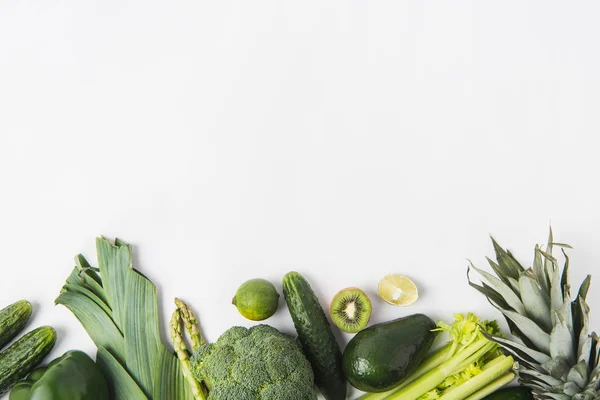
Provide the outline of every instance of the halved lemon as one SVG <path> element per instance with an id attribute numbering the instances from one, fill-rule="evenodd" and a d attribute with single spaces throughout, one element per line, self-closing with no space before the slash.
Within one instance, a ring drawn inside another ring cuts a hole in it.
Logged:
<path id="1" fill-rule="evenodd" d="M 384 277 L 379 281 L 378 288 L 378 294 L 383 300 L 390 304 L 400 306 L 407 306 L 415 302 L 418 298 L 418 290 L 413 281 L 404 275 L 396 274 L 392 274 Z"/>

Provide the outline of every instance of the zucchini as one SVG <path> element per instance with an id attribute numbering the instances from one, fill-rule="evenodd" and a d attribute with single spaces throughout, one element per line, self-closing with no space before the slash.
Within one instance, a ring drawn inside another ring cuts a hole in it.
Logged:
<path id="1" fill-rule="evenodd" d="M 329 400 L 344 400 L 346 396 L 347 385 L 343 370 L 342 355 L 340 348 L 331 329 L 329 322 L 316 296 L 307 281 L 298 273 L 291 271 L 283 277 L 283 293 L 305 355 L 311 364 L 315 375 L 315 382 L 325 397 Z"/>
<path id="2" fill-rule="evenodd" d="M 32 304 L 26 300 L 21 300 L 0 310 L 0 350 L 13 339 L 22 331 L 29 320 L 32 313 Z"/>
<path id="3" fill-rule="evenodd" d="M 42 326 L 26 334 L 20 338 L 0 354 L 0 396 L 8 391 L 15 383 L 24 378 L 40 364 L 44 358 L 53 349 L 56 339 L 56 332 L 52 327 L 46 326 Z"/>

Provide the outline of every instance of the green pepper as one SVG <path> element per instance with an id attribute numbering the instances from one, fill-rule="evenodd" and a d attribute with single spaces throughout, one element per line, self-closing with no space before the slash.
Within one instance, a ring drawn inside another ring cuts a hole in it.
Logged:
<path id="1" fill-rule="evenodd" d="M 109 400 L 109 393 L 105 378 L 96 364 L 87 354 L 81 351 L 73 350 L 54 360 L 45 368 L 38 368 L 30 374 L 27 379 L 14 386 L 10 393 L 9 400 Z"/>

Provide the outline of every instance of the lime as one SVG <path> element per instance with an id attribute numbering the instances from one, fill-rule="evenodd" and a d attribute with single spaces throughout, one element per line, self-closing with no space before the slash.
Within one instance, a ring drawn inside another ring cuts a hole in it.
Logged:
<path id="1" fill-rule="evenodd" d="M 278 305 L 279 294 L 272 283 L 264 279 L 252 279 L 243 283 L 238 289 L 232 301 L 242 316 L 253 321 L 260 321 L 269 318 L 276 312 Z"/>
<path id="2" fill-rule="evenodd" d="M 404 275 L 396 274 L 392 274 L 386 276 L 381 279 L 378 285 L 378 293 L 381 298 L 388 303 L 399 306 L 406 306 L 415 302 L 418 298 L 418 290 L 413 281 Z"/>

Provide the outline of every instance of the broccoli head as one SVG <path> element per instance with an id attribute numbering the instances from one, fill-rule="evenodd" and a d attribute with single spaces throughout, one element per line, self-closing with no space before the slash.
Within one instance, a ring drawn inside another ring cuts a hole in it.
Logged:
<path id="1" fill-rule="evenodd" d="M 206 343 L 199 347 L 191 358 L 192 372 L 197 379 L 205 383 L 209 390 L 208 400 L 313 400 L 317 398 L 312 369 L 296 340 L 268 325 L 258 325 L 250 328 L 233 327 L 228 330 L 214 343 Z"/>

